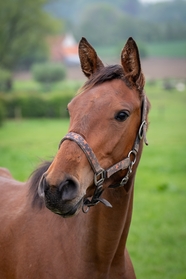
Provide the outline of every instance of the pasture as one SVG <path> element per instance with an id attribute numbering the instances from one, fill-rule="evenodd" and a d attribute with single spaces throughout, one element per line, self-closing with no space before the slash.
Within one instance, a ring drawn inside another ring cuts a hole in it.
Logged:
<path id="1" fill-rule="evenodd" d="M 184 40 L 182 41 L 174 41 L 156 42 L 158 43 L 152 42 L 147 43 L 139 42 L 138 43 L 140 46 L 146 50 L 148 57 L 161 57 L 166 58 L 164 57 L 171 58 L 185 58 L 186 56 L 186 41 Z M 118 47 L 114 46 L 109 47 L 103 46 L 105 47 L 101 47 L 97 48 L 98 52 L 99 53 L 101 57 L 112 57 L 116 56 L 117 57 L 118 50 L 119 50 L 123 47 L 121 46 Z"/>
<path id="2" fill-rule="evenodd" d="M 128 240 L 128 249 L 130 253 L 138 279 L 182 279 L 186 278 L 186 258 L 185 254 L 186 246 L 186 224 L 185 220 L 186 212 L 186 188 L 185 184 L 186 174 L 186 131 L 185 127 L 186 119 L 186 91 L 180 92 L 175 90 L 167 91 L 163 90 L 161 82 L 157 82 L 146 87 L 147 94 L 151 102 L 152 108 L 149 117 L 150 123 L 147 135 L 149 146 L 145 146 L 136 179 L 133 217 Z M 68 119 L 64 120 L 35 119 L 29 120 L 21 119 L 23 120 L 6 121 L 0 129 L 0 165 L 9 168 L 15 178 L 19 180 L 26 180 L 31 173 L 42 159 L 49 160 L 57 153 L 58 144 L 67 131 L 68 127 Z"/>

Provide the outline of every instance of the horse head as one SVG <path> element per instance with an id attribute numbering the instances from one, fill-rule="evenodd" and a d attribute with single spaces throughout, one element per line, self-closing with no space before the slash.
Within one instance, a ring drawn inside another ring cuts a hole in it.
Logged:
<path id="1" fill-rule="evenodd" d="M 89 44 L 85 38 L 82 38 L 79 44 L 79 54 L 82 71 L 88 79 L 87 81 L 68 105 L 68 109 L 70 117 L 69 133 L 62 141 L 58 151 L 52 163 L 41 179 L 38 191 L 40 196 L 44 198 L 46 206 L 52 211 L 65 217 L 71 216 L 78 212 L 83 204 L 91 205 L 90 197 L 94 196 L 93 205 L 100 201 L 107 205 L 105 201 L 99 198 L 103 190 L 113 185 L 117 185 L 125 187 L 128 192 L 129 188 L 129 178 L 134 175 L 140 158 L 143 143 L 139 140 L 145 136 L 145 132 L 147 124 L 147 101 L 144 102 L 145 95 L 143 90 L 145 82 L 144 76 L 141 70 L 140 59 L 138 49 L 135 41 L 131 38 L 128 39 L 121 53 L 121 65 L 108 66 L 104 66 L 93 47 Z M 101 174 L 94 169 L 95 160 L 101 170 Z M 96 192 L 97 200 L 95 198 L 95 190 L 96 186 L 100 190 Z"/>

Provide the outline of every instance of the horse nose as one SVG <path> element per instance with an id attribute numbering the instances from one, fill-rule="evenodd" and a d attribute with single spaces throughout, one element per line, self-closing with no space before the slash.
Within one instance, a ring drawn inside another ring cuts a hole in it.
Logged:
<path id="1" fill-rule="evenodd" d="M 58 188 L 58 190 L 61 196 L 61 199 L 64 201 L 72 200 L 73 199 L 77 196 L 78 188 L 78 183 L 72 178 L 68 178 L 70 179 L 67 179 L 61 182 Z"/>
<path id="2" fill-rule="evenodd" d="M 50 194 L 55 195 L 55 193 L 58 197 L 59 198 L 60 196 L 61 201 L 68 201 L 73 199 L 77 196 L 78 190 L 78 185 L 79 185 L 75 178 L 72 177 L 64 179 L 64 180 L 59 183 L 59 185 L 50 185 L 50 183 L 45 176 L 43 176 L 40 182 L 39 188 L 38 189 L 38 193 L 40 197 L 44 198 Z"/>

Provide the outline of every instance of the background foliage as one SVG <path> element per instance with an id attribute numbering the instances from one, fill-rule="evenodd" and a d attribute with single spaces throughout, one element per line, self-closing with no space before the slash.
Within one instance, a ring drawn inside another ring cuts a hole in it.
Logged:
<path id="1" fill-rule="evenodd" d="M 153 3 L 145 5 L 136 0 L 118 0 L 114 1 L 108 0 L 98 1 L 100 0 L 79 0 L 75 1 L 71 0 L 57 0 L 46 5 L 46 10 L 56 17 L 65 21 L 66 25 L 66 30 L 72 32 L 79 41 L 80 37 L 85 36 L 96 46 L 107 44 L 115 45 L 126 39 L 130 36 L 133 36 L 136 40 L 148 42 L 161 41 L 186 40 L 186 0 L 177 0 L 157 3 Z"/>
<path id="2" fill-rule="evenodd" d="M 56 31 L 59 26 L 56 20 L 51 17 L 48 13 L 44 11 L 43 7 L 47 0 L 18 0 L 14 1 L 10 0 L 0 1 L 0 63 L 1 67 L 11 70 L 15 69 L 22 61 L 26 59 L 28 64 L 33 60 L 46 60 L 48 52 L 45 40 L 46 36 L 47 35 Z"/>
<path id="3" fill-rule="evenodd" d="M 96 47 L 100 47 L 109 48 L 114 46 L 119 49 L 130 36 L 134 37 L 142 49 L 141 54 L 145 57 L 149 54 L 146 45 L 150 44 L 159 43 L 186 42 L 186 0 L 177 0 L 145 5 L 137 0 L 118 0 L 114 1 L 108 0 L 99 1 L 83 0 L 79 0 L 75 1 L 71 0 L 8 0 L 6 1 L 0 1 L 0 65 L 3 70 L 12 72 L 19 69 L 28 70 L 34 62 L 41 62 L 49 60 L 49 42 L 47 39 L 49 35 L 63 35 L 68 32 L 73 33 L 78 42 L 83 35 Z M 8 83 L 7 90 L 12 88 L 12 77 Z M 177 56 L 181 52 L 175 50 Z M 182 55 L 186 56 L 186 52 Z"/>
<path id="4" fill-rule="evenodd" d="M 61 81 L 65 79 L 66 75 L 66 70 L 64 66 L 60 63 L 49 62 L 45 63 L 38 63 L 33 65 L 32 68 L 32 74 L 34 79 L 45 86 L 46 88 L 51 86 L 53 83 Z"/>

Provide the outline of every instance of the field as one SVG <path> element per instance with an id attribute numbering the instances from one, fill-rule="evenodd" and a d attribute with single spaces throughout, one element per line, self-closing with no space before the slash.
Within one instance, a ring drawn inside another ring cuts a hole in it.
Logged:
<path id="1" fill-rule="evenodd" d="M 150 43 L 145 42 L 145 43 L 137 41 L 137 44 L 142 47 L 145 48 L 146 53 L 148 57 L 161 57 L 166 58 L 164 57 L 171 58 L 182 58 L 186 57 L 186 41 L 177 41 L 155 42 L 148 42 Z M 102 57 L 117 57 L 118 53 L 119 52 L 120 52 L 123 46 L 122 44 L 121 46 L 103 47 L 96 48 L 98 53 Z"/>
<path id="2" fill-rule="evenodd" d="M 165 42 L 151 43 L 147 44 L 147 52 L 149 56 L 156 57 L 174 57 L 181 58 L 186 57 L 186 42 L 184 41 L 177 41 L 173 42 Z"/>
<path id="3" fill-rule="evenodd" d="M 149 143 L 148 147 L 145 146 L 136 179 L 133 218 L 128 240 L 128 249 L 132 258 L 138 279 L 186 279 L 186 273 L 186 206 L 186 127 L 186 91 L 180 92 L 176 90 L 166 91 L 162 89 L 161 81 L 147 85 L 146 90 L 152 105 L 152 107 L 149 118 L 150 122 L 149 130 L 147 136 Z M 16 179 L 22 180 L 26 180 L 31 173 L 42 159 L 51 159 L 57 151 L 59 141 L 67 131 L 68 125 L 68 120 L 60 120 L 34 119 L 28 120 L 6 121 L 0 129 L 0 165 L 9 168 Z"/>

